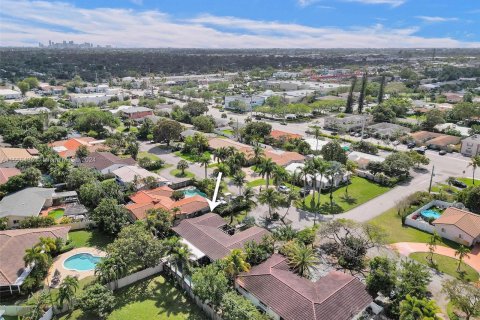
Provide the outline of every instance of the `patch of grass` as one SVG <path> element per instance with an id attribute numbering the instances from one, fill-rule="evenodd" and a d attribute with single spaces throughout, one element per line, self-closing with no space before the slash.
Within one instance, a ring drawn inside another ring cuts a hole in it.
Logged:
<path id="1" fill-rule="evenodd" d="M 75 295 L 77 298 L 83 292 L 87 285 L 91 283 L 95 280 L 95 276 L 90 276 L 79 280 L 79 287 L 76 292 Z M 49 290 L 53 301 L 56 303 L 56 300 L 58 295 L 59 289 L 57 288 L 53 288 Z M 31 301 L 33 304 L 33 297 L 29 297 L 31 298 L 27 301 L 27 305 Z M 41 290 L 36 293 L 34 294 L 37 294 L 41 292 Z"/>
<path id="2" fill-rule="evenodd" d="M 128 131 L 128 128 L 126 127 L 122 124 L 115 129 L 116 131 L 121 133 L 124 132 L 129 132 L 136 133 L 138 132 L 138 128 L 137 128 L 133 126 L 132 125 Z"/>
<path id="3" fill-rule="evenodd" d="M 387 235 L 386 239 L 386 243 L 409 242 L 428 243 L 432 235 L 428 233 L 409 226 L 402 226 L 401 217 L 397 213 L 397 209 L 393 208 L 370 220 L 369 222 L 382 227 L 385 231 Z M 450 247 L 454 249 L 458 248 L 459 245 L 454 242 L 447 239 L 443 239 L 437 244 L 443 246 Z M 412 213 L 416 208 L 411 208 Z"/>
<path id="4" fill-rule="evenodd" d="M 460 320 L 460 318 L 456 313 L 456 309 L 452 302 L 449 302 L 447 305 L 446 311 L 448 316 L 450 320 Z"/>
<path id="5" fill-rule="evenodd" d="M 181 171 L 182 170 L 174 169 L 170 171 L 170 173 L 171 175 L 176 177 L 179 178 L 193 178 L 195 175 L 192 173 L 186 170 L 185 170 L 183 175 Z"/>
<path id="6" fill-rule="evenodd" d="M 56 221 L 57 220 L 64 216 L 64 209 L 57 209 L 50 211 L 48 214 L 49 217 L 53 217 Z"/>
<path id="7" fill-rule="evenodd" d="M 148 320 L 162 320 L 166 319 L 175 320 L 181 320 L 185 319 L 194 320 L 207 319 L 197 306 L 187 298 L 185 294 L 177 289 L 170 281 L 159 275 L 151 277 L 121 289 L 115 292 L 116 304 L 113 311 L 107 318 L 107 320 L 141 319 Z M 64 320 L 75 320 L 96 319 L 88 315 L 84 315 L 81 310 L 76 310 L 60 318 Z"/>
<path id="8" fill-rule="evenodd" d="M 225 129 L 225 130 L 220 131 L 225 134 L 233 136 L 235 133 L 233 130 L 229 129 Z"/>
<path id="9" fill-rule="evenodd" d="M 247 216 L 248 212 L 246 211 L 242 211 L 235 214 L 234 213 L 232 225 L 236 225 L 242 222 L 245 217 Z M 230 216 L 228 215 L 224 217 L 224 220 L 228 223 L 230 223 Z"/>
<path id="10" fill-rule="evenodd" d="M 468 178 L 458 178 L 456 179 L 463 182 L 468 186 L 472 186 L 474 185 L 473 180 L 474 179 Z M 480 186 L 480 180 L 476 179 L 475 180 L 475 186 Z"/>
<path id="11" fill-rule="evenodd" d="M 139 159 L 143 158 L 147 158 L 153 161 L 159 160 L 160 159 L 157 155 L 144 151 L 142 151 L 138 153 L 137 158 Z"/>
<path id="12" fill-rule="evenodd" d="M 97 229 L 91 230 L 81 230 L 73 231 L 69 232 L 69 238 L 74 244 L 75 248 L 82 247 L 95 247 L 101 250 L 105 250 L 106 246 L 113 241 L 113 237 L 103 233 Z"/>
<path id="13" fill-rule="evenodd" d="M 348 199 L 346 196 L 345 190 L 347 186 L 342 186 L 333 192 L 333 199 L 336 209 L 336 213 L 344 212 L 354 208 L 390 190 L 391 188 L 380 185 L 360 177 L 352 177 L 351 183 L 348 187 Z M 321 203 L 328 211 L 330 206 L 330 200 L 328 191 L 324 189 L 321 198 Z M 305 204 L 305 210 L 311 210 L 310 204 L 313 194 L 312 193 L 306 197 Z M 303 201 L 299 201 L 299 205 L 303 206 Z M 317 192 L 315 196 L 318 196 Z"/>
<path id="14" fill-rule="evenodd" d="M 250 187 L 266 186 L 266 180 L 262 178 L 260 179 L 253 180 L 247 183 L 247 186 Z M 270 179 L 270 185 L 273 185 L 273 179 Z"/>
<path id="15" fill-rule="evenodd" d="M 196 162 L 198 160 L 198 156 L 197 154 L 185 153 L 181 152 L 183 151 L 177 151 L 173 153 L 185 160 L 192 162 Z M 207 152 L 204 153 L 208 154 L 211 158 L 211 153 Z"/>
<path id="16" fill-rule="evenodd" d="M 441 272 L 460 279 L 470 281 L 476 281 L 480 278 L 478 272 L 468 265 L 463 262 L 462 263 L 460 272 L 457 272 L 458 260 L 453 258 L 438 254 L 434 254 L 433 257 L 434 266 L 432 266 L 429 259 L 429 253 L 425 252 L 416 252 L 409 255 L 410 258 L 413 259 L 422 264 L 432 267 Z"/>

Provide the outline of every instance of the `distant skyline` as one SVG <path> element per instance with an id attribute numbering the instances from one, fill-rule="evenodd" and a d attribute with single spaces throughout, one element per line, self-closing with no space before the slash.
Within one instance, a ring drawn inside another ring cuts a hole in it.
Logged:
<path id="1" fill-rule="evenodd" d="M 249 0 L 166 0 L 159 1 L 141 0 L 52 1 L 0 0 L 0 46 L 22 46 L 38 47 L 38 43 L 58 42 L 72 40 L 77 43 L 89 42 L 103 46 L 110 45 L 119 48 L 288 48 L 374 48 L 455 47 L 480 48 L 480 2 L 472 0 Z"/>

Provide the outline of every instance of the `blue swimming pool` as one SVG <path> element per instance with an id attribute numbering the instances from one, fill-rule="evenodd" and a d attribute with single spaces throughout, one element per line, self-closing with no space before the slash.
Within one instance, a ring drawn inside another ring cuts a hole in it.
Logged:
<path id="1" fill-rule="evenodd" d="M 199 190 L 197 189 L 188 189 L 183 191 L 186 198 L 191 197 L 197 195 L 199 195 L 205 198 L 207 197 L 207 195 Z"/>
<path id="2" fill-rule="evenodd" d="M 441 216 L 439 212 L 438 212 L 434 210 L 429 209 L 421 211 L 421 215 L 426 218 L 430 218 L 437 219 Z"/>
<path id="3" fill-rule="evenodd" d="M 68 258 L 64 261 L 64 265 L 65 269 L 80 271 L 87 271 L 95 269 L 96 264 L 101 260 L 101 257 L 95 256 L 91 254 L 87 253 L 80 253 L 72 256 Z"/>

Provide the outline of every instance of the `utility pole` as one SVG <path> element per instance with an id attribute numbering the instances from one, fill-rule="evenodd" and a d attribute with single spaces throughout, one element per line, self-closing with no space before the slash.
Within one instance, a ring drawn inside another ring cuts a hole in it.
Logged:
<path id="1" fill-rule="evenodd" d="M 433 180 L 434 175 L 435 176 L 434 172 L 435 166 L 433 165 L 430 179 L 429 188 L 429 195 L 431 192 L 432 184 Z"/>

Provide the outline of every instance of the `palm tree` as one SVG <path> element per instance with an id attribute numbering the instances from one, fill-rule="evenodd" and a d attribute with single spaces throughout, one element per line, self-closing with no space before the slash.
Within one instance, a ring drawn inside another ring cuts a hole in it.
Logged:
<path id="1" fill-rule="evenodd" d="M 248 187 L 244 190 L 243 195 L 243 200 L 247 205 L 248 209 L 250 210 L 257 206 L 257 203 L 252 199 L 255 199 L 255 194 L 252 187 Z"/>
<path id="2" fill-rule="evenodd" d="M 312 274 L 316 267 L 315 267 L 318 263 L 318 259 L 312 247 L 306 247 L 303 243 L 295 245 L 292 250 L 288 252 L 288 262 L 291 268 L 296 272 L 302 277 L 309 278 Z"/>
<path id="3" fill-rule="evenodd" d="M 271 175 L 275 169 L 276 165 L 270 158 L 262 158 L 258 166 L 260 173 L 260 174 L 266 181 L 266 187 L 268 190 Z"/>
<path id="4" fill-rule="evenodd" d="M 441 239 L 437 232 L 435 230 L 430 237 L 430 239 L 428 244 L 429 252 L 429 257 L 430 263 L 434 264 L 433 263 L 433 257 L 438 241 L 441 241 Z"/>
<path id="5" fill-rule="evenodd" d="M 217 149 L 213 152 L 214 158 L 215 159 L 216 159 L 218 163 L 222 162 L 227 158 L 229 154 L 229 150 L 225 147 L 221 147 Z"/>
<path id="6" fill-rule="evenodd" d="M 462 245 L 460 245 L 460 246 L 455 252 L 455 256 L 458 256 L 459 262 L 457 268 L 457 272 L 461 271 L 460 270 L 460 268 L 464 258 L 469 258 L 469 254 L 471 251 L 470 249 Z"/>
<path id="7" fill-rule="evenodd" d="M 244 154 L 240 152 L 235 152 L 227 159 L 231 172 L 234 172 L 241 169 L 242 166 L 246 163 L 246 159 Z"/>
<path id="8" fill-rule="evenodd" d="M 277 187 L 287 181 L 289 177 L 289 174 L 285 168 L 281 166 L 277 165 L 276 165 L 272 173 L 273 182 Z"/>
<path id="9" fill-rule="evenodd" d="M 34 246 L 34 247 L 25 250 L 25 254 L 23 258 L 25 263 L 25 266 L 33 265 L 40 266 L 45 266 L 48 264 L 48 260 L 49 258 L 47 254 L 43 252 L 42 248 L 38 246 Z"/>
<path id="10" fill-rule="evenodd" d="M 267 204 L 269 209 L 269 218 L 272 218 L 273 211 L 279 207 L 281 203 L 282 199 L 280 198 L 282 198 L 278 191 L 274 189 L 268 188 L 264 190 L 259 194 L 258 199 L 261 204 Z"/>
<path id="11" fill-rule="evenodd" d="M 285 224 L 284 220 L 288 213 L 293 203 L 299 199 L 299 195 L 298 192 L 292 189 L 286 196 L 285 199 L 285 203 L 287 207 L 287 209 L 285 213 L 282 217 L 281 219 Z"/>
<path id="12" fill-rule="evenodd" d="M 204 166 L 205 170 L 205 179 L 207 179 L 208 175 L 207 169 L 209 164 L 210 164 L 211 160 L 211 158 L 209 154 L 204 152 L 198 161 L 201 165 L 202 166 Z"/>
<path id="13" fill-rule="evenodd" d="M 53 238 L 47 237 L 40 237 L 39 240 L 40 240 L 38 244 L 36 245 L 38 246 L 46 253 L 54 252 L 58 249 L 56 243 L 56 242 Z"/>
<path id="14" fill-rule="evenodd" d="M 475 171 L 480 165 L 480 156 L 478 156 L 478 155 L 471 158 L 471 162 L 469 163 L 467 167 L 472 167 L 472 181 L 475 186 Z"/>
<path id="15" fill-rule="evenodd" d="M 225 272 L 230 276 L 232 280 L 241 272 L 248 272 L 250 269 L 250 264 L 246 260 L 246 256 L 244 252 L 240 249 L 233 249 L 228 256 L 224 258 L 225 264 Z"/>
<path id="16" fill-rule="evenodd" d="M 180 160 L 177 165 L 177 169 L 181 171 L 182 176 L 186 175 L 185 174 L 185 170 L 189 168 L 189 165 L 187 161 L 185 160 Z"/>
<path id="17" fill-rule="evenodd" d="M 261 159 L 263 158 L 264 154 L 264 149 L 260 146 L 258 144 L 253 147 L 254 156 L 253 159 L 255 164 L 258 164 Z"/>
<path id="18" fill-rule="evenodd" d="M 434 300 L 426 299 L 427 298 L 420 299 L 413 296 L 407 294 L 404 300 L 400 304 L 400 320 L 438 320 L 440 319 L 436 314 L 440 312 L 440 310 L 436 304 Z"/>
<path id="19" fill-rule="evenodd" d="M 344 169 L 342 164 L 338 162 L 332 161 L 331 161 L 328 168 L 326 172 L 329 177 L 330 183 L 330 189 L 329 187 L 330 193 L 330 209 L 333 214 L 333 195 L 335 179 L 336 176 L 341 175 L 343 176 L 344 172 Z"/>
<path id="20" fill-rule="evenodd" d="M 317 126 L 316 125 L 314 132 L 314 136 L 316 140 L 316 146 L 315 151 L 318 151 L 318 148 L 319 138 L 321 134 L 321 131 L 319 127 Z"/>
<path id="21" fill-rule="evenodd" d="M 300 168 L 300 171 L 304 178 L 304 190 L 306 190 L 308 182 L 307 180 L 309 175 L 313 172 L 313 164 L 312 160 L 307 160 L 304 166 Z M 304 193 L 303 202 L 305 205 L 306 194 L 307 193 Z M 315 192 L 315 188 L 313 188 L 314 191 L 312 192 Z M 313 184 L 315 184 L 314 180 L 313 182 L 312 180 Z"/>
<path id="22" fill-rule="evenodd" d="M 219 163 L 216 167 L 213 172 L 214 176 L 218 176 L 218 175 L 221 171 L 222 175 L 222 179 L 225 177 L 230 175 L 230 170 L 229 166 L 225 163 Z"/>
<path id="23" fill-rule="evenodd" d="M 351 175 L 353 175 L 358 166 L 357 165 L 355 162 L 348 160 L 346 164 L 345 169 L 351 173 L 347 175 L 347 181 L 345 191 L 345 195 L 346 199 L 349 199 L 348 188 L 350 183 Z"/>
<path id="24" fill-rule="evenodd" d="M 64 303 L 66 300 L 68 306 L 71 306 L 76 291 L 79 287 L 79 282 L 77 278 L 73 276 L 66 276 L 62 283 L 60 284 L 57 298 L 57 302 L 61 310 L 62 308 L 63 310 Z"/>
<path id="25" fill-rule="evenodd" d="M 115 281 L 115 286 L 117 286 L 117 280 L 124 275 L 125 275 L 127 268 L 126 264 L 122 260 L 117 258 L 108 257 L 101 260 L 95 267 L 95 274 L 99 280 L 101 282 L 105 284 L 110 282 Z"/>
<path id="26" fill-rule="evenodd" d="M 192 267 L 191 261 L 193 257 L 193 254 L 187 245 L 183 243 L 179 243 L 179 244 L 174 246 L 172 252 L 167 258 L 171 265 L 175 265 L 175 274 L 179 269 L 181 272 L 181 277 L 183 281 L 186 274 L 189 273 Z"/>
<path id="27" fill-rule="evenodd" d="M 240 170 L 233 176 L 232 181 L 234 185 L 238 187 L 239 193 L 240 196 L 241 194 L 243 185 L 246 183 L 246 178 L 245 180 L 246 174 L 242 171 Z"/>
<path id="28" fill-rule="evenodd" d="M 315 181 L 316 179 L 316 174 L 320 174 L 320 183 L 318 192 L 317 207 L 321 206 L 320 205 L 320 198 L 322 190 L 323 184 L 323 178 L 327 173 L 328 175 L 330 168 L 331 170 L 331 163 L 328 162 L 320 158 L 315 158 L 313 162 L 313 169 L 315 172 Z"/>

